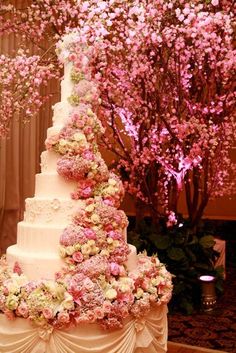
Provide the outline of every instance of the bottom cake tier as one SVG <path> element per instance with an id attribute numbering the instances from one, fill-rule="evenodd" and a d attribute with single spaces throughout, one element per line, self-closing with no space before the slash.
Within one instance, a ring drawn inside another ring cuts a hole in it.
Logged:
<path id="1" fill-rule="evenodd" d="M 7 250 L 7 260 L 9 267 L 13 268 L 16 262 L 17 262 L 20 267 L 29 280 L 48 279 L 55 279 L 55 273 L 61 270 L 61 269 L 65 264 L 63 260 L 58 253 L 49 253 L 41 251 L 37 251 L 31 252 L 23 250 L 16 245 L 12 245 Z M 125 264 L 128 270 L 131 271 L 135 269 L 137 265 L 137 252 L 134 246 L 129 244 L 130 252 L 128 259 Z"/>
<path id="2" fill-rule="evenodd" d="M 0 314 L 0 352 L 4 353 L 96 353 L 165 353 L 167 350 L 167 306 L 163 304 L 153 308 L 146 316 L 139 319 L 135 319 L 130 317 L 124 320 L 124 328 L 111 331 L 104 331 L 96 324 L 81 324 L 76 327 L 65 330 L 54 329 L 50 326 L 43 328 L 34 326 L 26 319 L 18 318 L 13 321 L 8 320 L 3 314 Z"/>

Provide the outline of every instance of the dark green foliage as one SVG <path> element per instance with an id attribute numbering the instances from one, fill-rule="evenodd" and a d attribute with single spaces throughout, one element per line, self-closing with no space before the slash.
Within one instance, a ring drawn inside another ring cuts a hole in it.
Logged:
<path id="1" fill-rule="evenodd" d="M 214 237 L 208 234 L 204 234 L 203 230 L 194 230 L 190 229 L 188 222 L 184 221 L 177 226 L 170 228 L 166 227 L 164 221 L 160 223 L 158 230 L 152 223 L 147 220 L 142 220 L 136 230 L 133 230 L 128 233 L 128 241 L 137 247 L 138 251 L 146 250 L 149 256 L 156 253 L 161 261 L 165 264 L 169 272 L 173 273 L 173 281 L 174 287 L 172 300 L 169 305 L 170 310 L 179 310 L 188 314 L 192 313 L 195 310 L 199 309 L 200 303 L 200 283 L 198 279 L 200 275 L 208 274 L 216 276 L 216 286 L 217 290 L 222 291 L 222 277 L 223 273 L 221 268 L 215 269 L 214 264 L 218 254 L 213 248 L 214 244 Z"/>

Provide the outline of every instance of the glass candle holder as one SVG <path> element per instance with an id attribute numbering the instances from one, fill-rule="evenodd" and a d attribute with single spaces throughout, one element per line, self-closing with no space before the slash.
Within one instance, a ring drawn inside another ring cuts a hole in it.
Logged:
<path id="1" fill-rule="evenodd" d="M 199 278 L 201 285 L 201 303 L 203 311 L 212 311 L 214 308 L 216 304 L 216 300 L 215 283 L 215 277 L 210 275 L 202 275 L 204 276 L 200 276 Z"/>

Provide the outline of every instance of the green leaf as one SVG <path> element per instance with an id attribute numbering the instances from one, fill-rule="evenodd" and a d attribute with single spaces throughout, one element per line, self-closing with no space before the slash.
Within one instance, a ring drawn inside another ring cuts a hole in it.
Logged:
<path id="1" fill-rule="evenodd" d="M 196 256 L 190 249 L 186 247 L 185 250 L 186 254 L 191 262 L 194 263 L 197 261 L 197 257 Z"/>
<path id="2" fill-rule="evenodd" d="M 197 236 L 193 236 L 191 241 L 187 243 L 189 244 L 187 245 L 194 245 L 198 243 L 199 241 Z"/>
<path id="3" fill-rule="evenodd" d="M 165 235 L 158 235 L 153 233 L 153 234 L 150 235 L 151 240 L 152 240 L 155 245 L 157 249 L 164 250 L 168 248 L 171 244 L 172 242 L 170 237 Z"/>
<path id="4" fill-rule="evenodd" d="M 183 297 L 180 303 L 180 307 L 185 311 L 187 315 L 191 315 L 193 312 L 193 304 L 191 302 L 184 298 Z"/>
<path id="5" fill-rule="evenodd" d="M 179 261 L 185 258 L 185 254 L 183 250 L 180 248 L 171 248 L 167 250 L 168 257 L 172 260 L 177 261 Z"/>
<path id="6" fill-rule="evenodd" d="M 206 235 L 202 237 L 199 240 L 199 244 L 204 248 L 210 248 L 214 246 L 215 245 L 215 241 L 213 236 L 211 235 Z"/>

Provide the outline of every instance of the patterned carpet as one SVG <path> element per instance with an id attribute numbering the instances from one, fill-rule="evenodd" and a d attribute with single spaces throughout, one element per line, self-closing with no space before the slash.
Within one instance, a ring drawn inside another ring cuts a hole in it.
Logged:
<path id="1" fill-rule="evenodd" d="M 207 313 L 200 312 L 189 316 L 185 316 L 181 314 L 175 314 L 169 315 L 169 341 L 170 341 L 220 350 L 227 352 L 236 353 L 236 267 L 232 267 L 227 271 L 226 280 L 224 286 L 224 294 L 219 298 L 218 298 L 216 307 L 213 312 Z"/>

